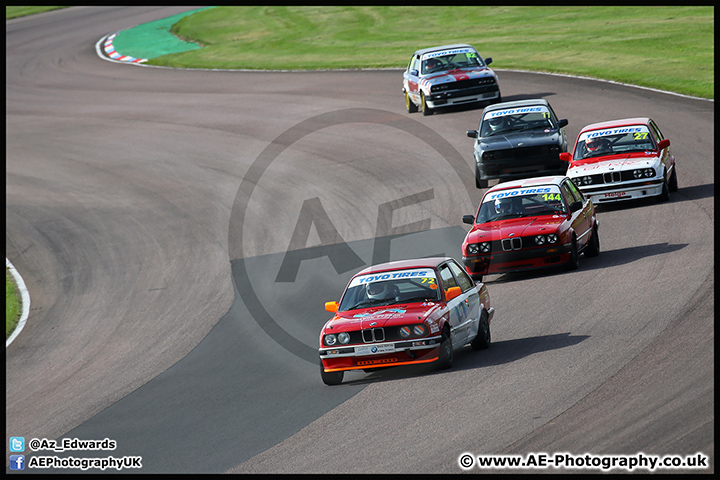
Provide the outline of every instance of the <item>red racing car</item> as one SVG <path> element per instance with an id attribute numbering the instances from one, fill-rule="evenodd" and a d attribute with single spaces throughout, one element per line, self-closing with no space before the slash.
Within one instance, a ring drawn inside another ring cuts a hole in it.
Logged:
<path id="1" fill-rule="evenodd" d="M 475 284 L 455 259 L 444 257 L 389 262 L 366 268 L 353 277 L 346 288 L 339 302 L 326 302 L 325 309 L 336 314 L 322 328 L 319 339 L 320 374 L 326 385 L 336 385 L 342 382 L 345 371 L 361 369 L 367 371 L 381 367 L 437 362 L 442 369 L 452 366 L 454 351 L 469 343 L 476 350 L 489 348 L 491 342 L 490 325 L 494 313 L 486 286 L 481 283 Z"/>
<path id="2" fill-rule="evenodd" d="M 567 176 L 551 176 L 526 179 L 501 183 L 489 189 L 483 197 L 476 214 L 463 216 L 463 222 L 473 225 L 462 244 L 463 261 L 467 272 L 476 281 L 482 281 L 483 275 L 503 273 L 561 265 L 574 269 L 578 268 L 580 252 L 590 256 L 597 256 L 600 251 L 598 232 L 598 222 L 593 204 L 582 193 Z"/>

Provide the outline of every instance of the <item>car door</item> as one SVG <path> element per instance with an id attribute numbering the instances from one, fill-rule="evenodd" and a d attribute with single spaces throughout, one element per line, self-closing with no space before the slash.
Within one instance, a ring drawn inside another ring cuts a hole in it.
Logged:
<path id="1" fill-rule="evenodd" d="M 660 160 L 664 167 L 666 174 L 666 178 L 670 176 L 666 173 L 671 171 L 674 165 L 674 158 L 670 151 L 669 145 L 667 148 L 663 149 L 658 152 Z M 650 120 L 649 125 L 652 136 L 653 135 L 656 145 L 659 145 L 660 141 L 665 138 L 659 128 L 654 121 Z"/>
<path id="2" fill-rule="evenodd" d="M 447 302 L 447 312 L 453 346 L 453 349 L 457 349 L 467 343 L 468 333 L 471 321 L 468 318 L 467 312 L 468 308 L 464 301 L 465 297 L 462 294 Z M 452 287 L 459 287 L 455 278 L 448 264 L 446 263 L 438 268 L 442 288 L 445 291 Z"/>
<path id="3" fill-rule="evenodd" d="M 463 309 L 467 326 L 467 334 L 465 343 L 472 341 L 477 335 L 479 330 L 480 316 L 480 297 L 478 288 L 461 266 L 454 261 L 450 261 L 448 264 L 455 277 L 457 284 L 461 287 L 463 300 L 461 304 Z"/>
<path id="4" fill-rule="evenodd" d="M 573 229 L 575 230 L 579 243 L 578 247 L 580 248 L 585 246 L 589 242 L 591 235 L 590 231 L 593 226 L 593 207 L 591 201 L 582 194 L 582 193 L 570 179 L 566 179 L 563 184 L 564 184 L 574 200 L 582 203 L 582 208 L 576 212 L 572 213 L 578 215 L 577 223 L 573 222 Z"/>
<path id="5" fill-rule="evenodd" d="M 418 55 L 413 55 L 404 74 L 405 89 L 414 101 L 417 103 L 419 102 L 419 95 L 418 91 L 419 87 L 420 60 Z"/>

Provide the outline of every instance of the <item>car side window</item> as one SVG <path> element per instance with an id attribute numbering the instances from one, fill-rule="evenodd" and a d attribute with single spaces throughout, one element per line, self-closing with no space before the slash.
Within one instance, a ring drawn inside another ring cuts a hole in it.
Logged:
<path id="1" fill-rule="evenodd" d="M 572 181 L 566 181 L 568 188 L 573 194 L 577 202 L 578 201 L 584 202 L 585 199 L 583 194 L 582 193 Z"/>
<path id="2" fill-rule="evenodd" d="M 463 292 L 467 291 L 473 287 L 473 283 L 465 271 L 461 268 L 454 262 L 449 262 L 448 264 L 450 268 L 455 275 L 456 279 Z"/>
<path id="3" fill-rule="evenodd" d="M 655 138 L 656 144 L 665 138 L 664 137 L 661 131 L 653 121 L 649 121 L 650 130 Z"/>
<path id="4" fill-rule="evenodd" d="M 571 191 L 567 181 L 564 181 L 561 185 L 561 190 L 567 202 L 568 206 L 569 207 L 573 202 L 577 201 L 572 191 Z"/>
<path id="5" fill-rule="evenodd" d="M 413 56 L 410 63 L 409 70 L 418 70 L 418 72 L 420 68 L 419 61 L 419 57 L 417 56 Z"/>
<path id="6" fill-rule="evenodd" d="M 440 277 L 442 282 L 442 288 L 445 290 L 452 287 L 458 286 L 452 273 L 450 269 L 446 263 L 439 268 Z"/>

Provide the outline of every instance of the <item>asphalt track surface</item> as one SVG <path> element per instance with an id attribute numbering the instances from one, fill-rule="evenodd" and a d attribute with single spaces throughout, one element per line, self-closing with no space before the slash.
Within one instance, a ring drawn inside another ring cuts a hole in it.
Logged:
<path id="1" fill-rule="evenodd" d="M 192 7 L 78 7 L 6 22 L 6 255 L 23 275 L 33 301 L 27 326 L 6 351 L 6 437 L 112 439 L 119 445 L 113 452 L 38 453 L 77 457 L 142 456 L 143 473 L 243 472 L 276 473 L 460 473 L 459 454 L 591 453 L 595 454 L 708 455 L 714 472 L 714 103 L 597 81 L 506 71 L 499 72 L 504 100 L 546 97 L 561 118 L 569 118 L 568 135 L 573 139 L 583 124 L 639 115 L 653 117 L 671 140 L 678 165 L 680 190 L 666 203 L 647 202 L 606 208 L 599 213 L 601 256 L 581 260 L 580 269 L 486 277 L 496 315 L 492 325 L 493 345 L 488 351 L 461 350 L 452 369 L 398 368 L 375 374 L 351 373 L 340 387 L 323 386 L 314 357 L 318 331 L 328 317 L 322 302 L 337 299 L 350 275 L 375 261 L 441 254 L 460 257 L 461 215 L 473 212 L 482 192 L 472 186 L 472 143 L 464 131 L 476 128 L 480 109 L 458 109 L 425 116 L 405 113 L 399 71 L 276 73 L 172 70 L 116 64 L 98 59 L 94 45 L 104 35 L 181 12 Z"/>

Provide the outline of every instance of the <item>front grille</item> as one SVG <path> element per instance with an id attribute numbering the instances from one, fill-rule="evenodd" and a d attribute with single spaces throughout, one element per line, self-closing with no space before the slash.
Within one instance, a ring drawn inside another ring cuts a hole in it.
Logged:
<path id="1" fill-rule="evenodd" d="M 559 149 L 554 145 L 556 152 L 551 152 L 551 145 L 540 145 L 542 146 L 523 147 L 508 149 L 488 151 L 483 154 L 483 162 L 504 161 L 515 159 L 522 160 L 542 160 L 546 159 L 555 160 L 559 160 Z"/>
<path id="2" fill-rule="evenodd" d="M 620 171 L 613 171 L 609 172 L 605 172 L 602 176 L 604 183 L 610 183 L 622 181 L 622 176 Z"/>
<path id="3" fill-rule="evenodd" d="M 431 93 L 436 93 L 453 90 L 467 89 L 482 86 L 490 86 L 495 85 L 495 80 L 491 77 L 485 78 L 468 79 L 431 86 Z"/>
<path id="4" fill-rule="evenodd" d="M 364 343 L 385 342 L 385 334 L 383 328 L 373 328 L 369 329 L 362 330 L 362 338 Z"/>
<path id="5" fill-rule="evenodd" d="M 572 179 L 575 184 L 579 187 L 584 187 L 608 184 L 611 183 L 636 181 L 640 180 L 635 175 L 633 170 L 626 170 L 624 171 L 612 171 L 598 174 L 588 175 L 580 175 Z"/>
<path id="6" fill-rule="evenodd" d="M 559 148 L 555 145 L 542 145 L 544 146 L 525 147 L 510 149 L 490 151 L 484 152 L 482 157 L 481 166 L 483 173 L 487 176 L 506 174 L 538 172 L 555 170 L 560 171 L 564 165 L 566 168 L 568 164 L 559 160 Z"/>
<path id="7" fill-rule="evenodd" d="M 522 248 L 522 241 L 521 237 L 502 239 L 501 243 L 503 251 L 518 250 Z"/>

